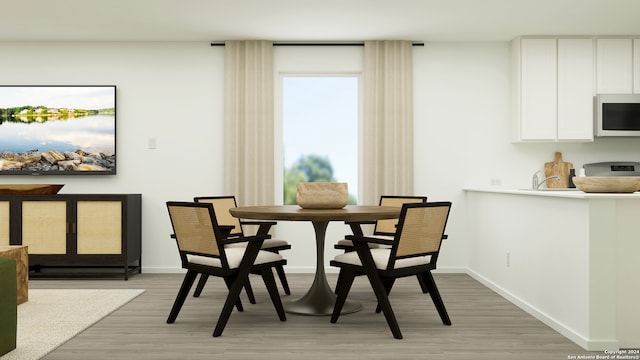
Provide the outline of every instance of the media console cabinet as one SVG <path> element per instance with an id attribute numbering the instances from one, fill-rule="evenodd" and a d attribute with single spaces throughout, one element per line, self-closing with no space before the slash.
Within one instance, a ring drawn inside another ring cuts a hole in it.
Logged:
<path id="1" fill-rule="evenodd" d="M 29 277 L 62 277 L 105 276 L 122 275 L 126 281 L 130 274 L 141 272 L 141 194 L 73 194 L 33 195 L 22 194 L 18 195 L 0 195 L 0 245 L 28 245 Z"/>

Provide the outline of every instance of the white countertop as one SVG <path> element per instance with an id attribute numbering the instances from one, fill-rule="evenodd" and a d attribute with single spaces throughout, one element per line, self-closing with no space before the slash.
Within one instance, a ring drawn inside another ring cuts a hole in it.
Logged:
<path id="1" fill-rule="evenodd" d="M 640 192 L 630 193 L 586 193 L 580 190 L 546 190 L 516 189 L 494 188 L 465 188 L 464 191 L 506 194 L 534 196 L 555 197 L 579 199 L 606 198 L 623 198 L 640 199 Z"/>

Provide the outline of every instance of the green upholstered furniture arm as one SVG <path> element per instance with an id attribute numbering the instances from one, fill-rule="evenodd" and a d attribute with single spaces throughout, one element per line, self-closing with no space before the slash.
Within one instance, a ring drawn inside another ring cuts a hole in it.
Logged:
<path id="1" fill-rule="evenodd" d="M 14 259 L 0 256 L 0 335 L 0 357 L 16 348 L 17 311 L 17 286 L 16 263 Z"/>

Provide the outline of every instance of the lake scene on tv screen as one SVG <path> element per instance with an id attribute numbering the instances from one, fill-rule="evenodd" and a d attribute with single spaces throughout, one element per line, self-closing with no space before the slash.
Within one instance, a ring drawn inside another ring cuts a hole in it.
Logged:
<path id="1" fill-rule="evenodd" d="M 0 173 L 20 174 L 71 173 L 115 173 L 115 86 L 0 86 Z"/>

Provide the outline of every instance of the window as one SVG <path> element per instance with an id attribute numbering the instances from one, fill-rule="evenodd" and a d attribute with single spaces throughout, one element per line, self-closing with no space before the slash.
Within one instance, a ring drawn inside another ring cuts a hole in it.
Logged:
<path id="1" fill-rule="evenodd" d="M 356 204 L 358 191 L 358 114 L 359 108 L 358 77 L 341 75 L 329 76 L 288 75 L 282 77 L 282 125 L 284 182 L 283 197 L 284 204 L 295 204 L 297 182 L 319 182 L 324 181 L 347 182 L 350 196 L 349 203 Z"/>

